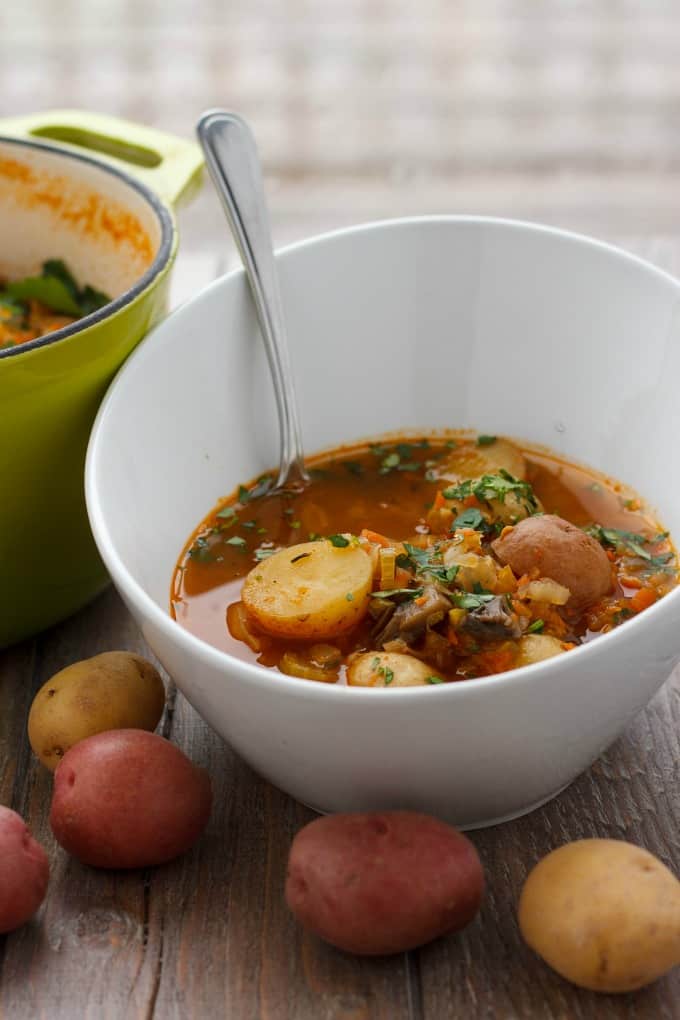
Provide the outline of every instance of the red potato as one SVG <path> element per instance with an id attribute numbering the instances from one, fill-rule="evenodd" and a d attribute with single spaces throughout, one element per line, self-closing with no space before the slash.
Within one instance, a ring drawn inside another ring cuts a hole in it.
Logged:
<path id="1" fill-rule="evenodd" d="M 187 851 L 203 832 L 210 814 L 212 797 L 208 773 L 196 766 L 175 746 L 160 736 L 142 730 L 126 729 L 99 733 L 77 743 L 64 756 L 56 771 L 50 818 L 53 833 L 62 847 L 83 863 L 101 868 L 140 868 L 164 863 Z"/>
<path id="2" fill-rule="evenodd" d="M 49 877 L 49 862 L 44 849 L 32 836 L 23 819 L 15 812 L 0 805 L 0 934 L 11 931 L 26 922 L 39 908 L 45 896 Z"/>
<path id="3" fill-rule="evenodd" d="M 547 514 L 525 518 L 492 544 L 492 549 L 502 564 L 509 565 L 516 575 L 530 574 L 537 569 L 542 577 L 550 578 L 570 590 L 568 607 L 582 610 L 597 601 L 612 589 L 612 565 L 598 542 L 579 528 L 560 517 Z"/>
<path id="4" fill-rule="evenodd" d="M 338 814 L 315 819 L 296 835 L 290 850 L 285 896 L 290 910 L 304 926 L 338 948 L 355 954 L 380 955 L 402 952 L 464 927 L 473 919 L 479 909 L 484 886 L 483 869 L 473 844 L 454 828 L 432 817 L 405 811 L 370 814 Z"/>

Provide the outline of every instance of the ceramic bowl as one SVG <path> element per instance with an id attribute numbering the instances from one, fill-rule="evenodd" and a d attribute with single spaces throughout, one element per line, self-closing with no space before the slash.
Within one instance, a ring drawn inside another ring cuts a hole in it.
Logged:
<path id="1" fill-rule="evenodd" d="M 161 324 L 125 365 L 100 408 L 87 455 L 86 494 L 92 529 L 104 561 L 146 638 L 189 701 L 256 771 L 299 800 L 321 811 L 408 808 L 428 811 L 469 829 L 524 814 L 560 792 L 615 739 L 665 680 L 680 657 L 680 589 L 618 629 L 566 655 L 495 677 L 437 686 L 396 690 L 347 688 L 296 679 L 246 663 L 210 647 L 181 628 L 168 614 L 172 570 L 190 533 L 220 498 L 276 463 L 276 419 L 267 368 L 243 273 L 237 270 L 216 282 Z M 630 483 L 652 503 L 671 532 L 680 535 L 680 478 L 674 469 L 680 424 L 680 283 L 638 258 L 596 241 L 537 225 L 477 218 L 429 218 L 379 223 L 327 235 L 284 249 L 278 255 L 305 446 L 310 451 L 394 430 L 463 427 L 524 438 Z"/>
<path id="2" fill-rule="evenodd" d="M 107 573 L 99 557 L 87 521 L 82 482 L 86 445 L 98 405 L 118 367 L 166 309 L 169 276 L 179 240 L 172 206 L 201 171 L 202 155 L 195 144 L 128 122 L 78 111 L 54 111 L 0 122 L 0 279 L 39 275 L 43 261 L 63 258 L 81 285 L 89 284 L 111 296 L 111 303 L 72 324 L 39 339 L 0 350 L 0 578 L 0 648 L 36 632 L 74 612 L 108 583 Z"/>

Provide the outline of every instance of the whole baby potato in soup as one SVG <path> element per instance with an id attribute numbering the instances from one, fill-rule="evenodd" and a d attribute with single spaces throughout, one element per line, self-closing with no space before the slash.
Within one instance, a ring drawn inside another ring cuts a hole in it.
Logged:
<path id="1" fill-rule="evenodd" d="M 574 525 L 558 516 L 545 514 L 526 518 L 492 543 L 493 550 L 502 564 L 509 565 L 517 577 L 537 570 L 541 577 L 550 578 L 570 590 L 570 597 L 567 604 L 569 608 L 583 609 L 596 602 L 612 588 L 612 567 L 604 550 L 596 540 Z"/>
<path id="2" fill-rule="evenodd" d="M 175 746 L 160 736 L 142 730 L 126 729 L 96 734 L 78 743 L 67 752 L 56 771 L 49 824 L 60 845 L 83 863 L 102 868 L 135 868 L 153 866 L 170 860 L 189 849 L 204 830 L 210 814 L 212 795 L 208 773 L 196 766 Z"/>
<path id="3" fill-rule="evenodd" d="M 587 839 L 564 845 L 541 860 L 528 876 L 519 902 L 519 924 L 525 940 L 559 974 L 581 987 L 602 992 L 628 992 L 652 982 L 680 962 L 680 882 L 662 863 L 646 850 L 622 841 L 603 839 Z"/>
<path id="4" fill-rule="evenodd" d="M 18 814 L 4 806 L 0 806 L 0 934 L 13 930 L 28 920 L 38 909 L 44 898 L 47 889 L 49 874 L 49 862 L 44 850 L 31 835 L 24 821 Z"/>
<path id="5" fill-rule="evenodd" d="M 34 752 L 49 769 L 54 770 L 66 752 L 77 742 L 101 731 L 125 728 L 155 729 L 161 717 L 165 701 L 165 692 L 160 674 L 153 665 L 141 656 L 126 651 L 111 651 L 67 666 L 45 683 L 35 697 L 29 714 L 28 727 L 29 740 Z"/>
<path id="6" fill-rule="evenodd" d="M 479 909 L 484 885 L 483 871 L 474 846 L 466 837 L 437 818 L 405 811 L 364 814 L 340 814 L 318 818 L 297 833 L 290 850 L 285 896 L 292 913 L 304 926 L 338 948 L 357 954 L 378 955 L 402 952 L 468 925 Z"/>

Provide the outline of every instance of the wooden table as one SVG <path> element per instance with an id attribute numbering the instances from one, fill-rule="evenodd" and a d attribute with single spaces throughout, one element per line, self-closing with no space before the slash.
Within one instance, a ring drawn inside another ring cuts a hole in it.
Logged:
<path id="1" fill-rule="evenodd" d="M 219 103 L 243 111 L 254 124 L 265 162 L 278 243 L 348 223 L 385 216 L 437 212 L 478 212 L 538 219 L 613 239 L 675 272 L 680 269 L 680 134 L 678 130 L 680 10 L 674 0 L 429 0 L 325 0 L 321 5 L 298 0 L 164 0 L 163 4 L 127 0 L 6 0 L 0 7 L 0 111 L 18 113 L 54 106 L 83 106 L 137 119 L 187 135 L 201 110 Z M 680 971 L 635 996 L 600 997 L 578 991 L 551 973 L 521 942 L 514 918 L 518 894 L 528 869 L 549 849 L 581 836 L 606 836 L 639 842 L 680 872 L 680 677 L 671 679 L 619 741 L 561 796 L 524 819 L 472 834 L 489 878 L 482 915 L 463 933 L 393 959 L 361 960 L 340 954 L 300 931 L 286 911 L 282 894 L 288 845 L 312 814 L 250 772 L 171 688 L 161 731 L 212 773 L 216 804 L 206 835 L 186 857 L 155 871 L 107 874 L 82 867 L 55 846 L 47 823 L 51 778 L 33 759 L 24 734 L 33 692 L 67 663 L 107 649 L 128 648 L 149 654 L 134 623 L 112 589 L 79 615 L 35 639 L 0 654 L 0 801 L 21 812 L 50 852 L 52 875 L 47 901 L 35 921 L 0 941 L 0 1020 L 405 1020 L 669 1020 L 680 1017 Z M 182 217 L 184 244 L 175 279 L 175 303 L 191 295 L 234 258 L 215 198 L 208 189 Z"/>

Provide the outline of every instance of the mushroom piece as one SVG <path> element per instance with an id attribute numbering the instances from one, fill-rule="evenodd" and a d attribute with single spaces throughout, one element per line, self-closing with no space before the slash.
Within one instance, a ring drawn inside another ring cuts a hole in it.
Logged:
<path id="1" fill-rule="evenodd" d="M 422 596 L 416 601 L 412 599 L 397 606 L 390 618 L 382 629 L 374 634 L 376 644 L 383 647 L 390 641 L 401 639 L 410 645 L 419 639 L 426 629 L 436 625 L 443 620 L 451 607 L 451 601 L 434 585 L 429 584 L 424 587 Z"/>
<path id="2" fill-rule="evenodd" d="M 509 609 L 506 599 L 502 596 L 496 596 L 475 609 L 468 611 L 461 628 L 474 636 L 482 639 L 515 638 L 519 637 L 521 633 L 517 615 Z"/>

